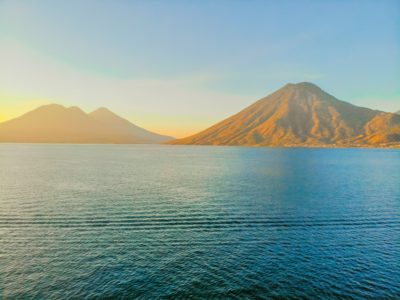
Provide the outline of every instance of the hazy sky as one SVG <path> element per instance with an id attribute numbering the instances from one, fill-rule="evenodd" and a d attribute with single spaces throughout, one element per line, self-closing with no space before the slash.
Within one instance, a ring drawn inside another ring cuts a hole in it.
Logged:
<path id="1" fill-rule="evenodd" d="M 105 106 L 136 124 L 155 131 L 180 137 L 196 132 L 238 111 L 289 82 L 311 81 L 338 98 L 357 105 L 389 111 L 400 110 L 400 0 L 277 1 L 193 0 L 171 1 L 4 1 L 0 0 L 0 121 L 8 119 L 44 103 L 59 103 L 67 106 L 76 105 L 87 111 L 93 110 L 99 106 Z"/>

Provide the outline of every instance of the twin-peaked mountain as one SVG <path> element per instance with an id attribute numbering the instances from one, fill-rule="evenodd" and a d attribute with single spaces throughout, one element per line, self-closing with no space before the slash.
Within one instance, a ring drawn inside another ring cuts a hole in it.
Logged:
<path id="1" fill-rule="evenodd" d="M 297 84 L 288 84 L 272 94 L 258 101 L 236 114 L 195 135 L 170 142 L 171 144 L 204 145 L 235 145 L 258 146 L 361 146 L 365 145 L 380 146 L 400 145 L 400 115 L 373 110 L 356 106 L 339 100 L 322 90 L 314 84 L 304 82 Z"/>
<path id="2" fill-rule="evenodd" d="M 67 108 L 61 105 L 52 104 L 42 106 L 19 117 L 0 124 L 0 142 L 64 143 L 104 143 L 127 144 L 142 143 L 140 144 L 162 143 L 173 139 L 172 137 L 160 135 L 141 128 L 122 118 L 105 108 L 100 108 L 93 112 L 87 114 L 78 107 L 71 107 Z"/>

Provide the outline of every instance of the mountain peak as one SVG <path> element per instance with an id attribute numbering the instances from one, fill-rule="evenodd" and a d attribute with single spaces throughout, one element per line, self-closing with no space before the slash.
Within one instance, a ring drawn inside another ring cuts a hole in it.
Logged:
<path id="1" fill-rule="evenodd" d="M 110 109 L 103 107 L 101 107 L 97 109 L 90 113 L 89 112 L 89 116 L 99 119 L 103 119 L 104 121 L 105 117 L 107 119 L 124 119 L 122 118 L 113 112 L 109 110 Z"/>
<path id="2" fill-rule="evenodd" d="M 46 104 L 48 105 L 43 105 L 35 109 L 34 112 L 36 111 L 38 112 L 50 114 L 51 113 L 63 113 L 67 112 L 70 113 L 74 113 L 85 114 L 85 112 L 77 106 L 66 107 L 62 105 L 58 104 Z"/>
<path id="3" fill-rule="evenodd" d="M 65 106 L 58 104 L 47 104 L 40 106 L 35 109 L 37 110 L 65 110 L 66 108 Z"/>
<path id="4" fill-rule="evenodd" d="M 337 99 L 314 84 L 309 82 L 301 82 L 299 83 L 289 83 L 277 91 L 261 99 L 234 115 L 193 136 L 171 142 L 173 144 L 222 145 L 291 146 L 349 145 L 356 144 L 373 144 L 391 142 L 397 142 L 400 136 L 396 133 L 400 128 L 400 119 L 390 117 L 385 114 L 365 108 L 355 106 L 351 104 Z"/>
<path id="5" fill-rule="evenodd" d="M 284 88 L 289 89 L 303 90 L 314 91 L 321 91 L 322 89 L 315 84 L 310 82 L 300 82 L 298 83 L 289 83 L 284 86 Z"/>
<path id="6" fill-rule="evenodd" d="M 99 108 L 93 111 L 92 113 L 112 113 L 108 108 L 104 107 L 99 107 Z"/>

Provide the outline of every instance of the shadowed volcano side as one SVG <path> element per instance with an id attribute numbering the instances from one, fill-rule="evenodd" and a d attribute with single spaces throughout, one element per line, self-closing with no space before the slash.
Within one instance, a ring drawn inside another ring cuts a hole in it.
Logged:
<path id="1" fill-rule="evenodd" d="M 161 143 L 173 140 L 173 137 L 161 135 L 154 133 L 135 125 L 127 120 L 117 115 L 106 108 L 100 108 L 88 114 L 89 116 L 110 128 L 112 128 L 117 131 L 125 134 L 134 136 L 138 139 L 140 139 L 142 143 Z"/>
<path id="2" fill-rule="evenodd" d="M 271 146 L 300 146 L 349 145 L 354 142 L 369 144 L 376 144 L 379 139 L 368 139 L 373 135 L 380 135 L 398 126 L 400 122 L 395 115 L 355 106 L 351 104 L 337 99 L 311 83 L 303 82 L 296 84 L 288 84 L 270 95 L 261 99 L 238 113 L 195 135 L 182 139 L 175 140 L 170 144 L 221 145 Z M 395 116 L 388 126 L 382 124 L 389 124 L 383 120 L 387 115 Z M 370 121 L 378 126 L 371 126 Z M 384 137 L 381 141 L 387 141 Z"/>

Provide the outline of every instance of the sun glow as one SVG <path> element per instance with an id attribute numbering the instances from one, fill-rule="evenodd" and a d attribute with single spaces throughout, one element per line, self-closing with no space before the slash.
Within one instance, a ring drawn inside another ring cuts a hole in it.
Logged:
<path id="1" fill-rule="evenodd" d="M 45 99 L 35 98 L 24 96 L 19 96 L 11 94 L 6 92 L 0 91 L 0 123 L 17 117 L 27 112 L 36 108 L 41 105 L 49 104 L 51 101 Z"/>

